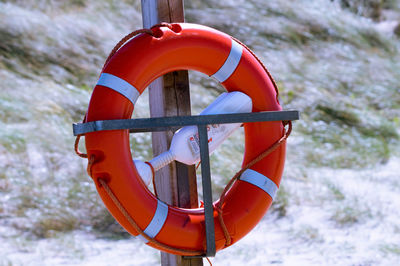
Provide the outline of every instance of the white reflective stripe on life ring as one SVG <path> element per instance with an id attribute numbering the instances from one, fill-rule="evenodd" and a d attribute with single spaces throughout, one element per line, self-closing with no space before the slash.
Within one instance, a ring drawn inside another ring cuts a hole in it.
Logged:
<path id="1" fill-rule="evenodd" d="M 246 169 L 242 174 L 240 178 L 240 180 L 247 182 L 258 187 L 263 190 L 268 194 L 271 196 L 271 197 L 273 201 L 275 197 L 278 190 L 277 186 L 272 180 L 256 171 L 250 169 Z"/>
<path id="2" fill-rule="evenodd" d="M 154 238 L 161 230 L 165 223 L 166 219 L 168 215 L 168 205 L 163 202 L 159 200 L 158 199 L 157 206 L 157 207 L 154 215 L 151 221 L 144 231 L 145 234 L 151 238 Z M 137 236 L 143 241 L 147 243 L 149 241 L 141 235 Z"/>
<path id="3" fill-rule="evenodd" d="M 137 99 L 138 98 L 140 94 L 138 90 L 136 88 L 126 81 L 114 75 L 107 73 L 102 73 L 96 85 L 100 85 L 106 87 L 107 87 L 119 93 L 124 96 L 132 102 L 132 104 L 135 104 Z"/>
<path id="4" fill-rule="evenodd" d="M 243 49 L 242 45 L 238 43 L 232 39 L 232 43 L 231 50 L 225 62 L 219 70 L 214 74 L 212 76 L 220 82 L 223 82 L 227 80 L 232 74 L 236 69 L 239 63 L 242 56 Z"/>

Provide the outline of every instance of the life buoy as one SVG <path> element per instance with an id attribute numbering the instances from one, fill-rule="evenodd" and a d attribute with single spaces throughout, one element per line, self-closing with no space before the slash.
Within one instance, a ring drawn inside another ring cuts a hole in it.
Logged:
<path id="1" fill-rule="evenodd" d="M 104 67 L 92 94 L 86 117 L 86 122 L 101 120 L 127 119 L 131 117 L 136 100 L 149 84 L 158 77 L 172 71 L 187 69 L 199 71 L 217 79 L 227 91 L 240 91 L 251 97 L 253 104 L 253 112 L 266 111 L 280 111 L 281 107 L 278 101 L 276 86 L 269 74 L 252 52 L 227 34 L 205 26 L 182 23 L 176 23 L 169 26 L 152 28 L 153 35 L 141 34 L 130 40 L 118 50 Z M 85 134 L 88 157 L 95 158 L 91 166 L 91 174 L 99 193 L 107 208 L 119 223 L 132 235 L 139 234 L 110 197 L 100 182 L 105 182 L 129 215 L 146 234 L 157 241 L 173 248 L 204 252 L 205 248 L 204 208 L 186 209 L 170 206 L 159 200 L 146 187 L 138 174 L 132 159 L 128 130 L 114 130 L 89 133 Z M 222 207 L 225 224 L 233 243 L 245 236 L 259 222 L 270 206 L 279 186 L 285 159 L 285 142 L 276 150 L 244 172 L 227 193 Z M 244 124 L 245 140 L 244 166 L 282 137 L 284 130 L 282 122 L 258 122 Z M 215 210 L 215 228 L 216 250 L 225 248 L 225 238 Z M 149 243 L 153 247 L 170 252 L 159 246 Z M 180 251 L 171 253 L 182 255 Z"/>

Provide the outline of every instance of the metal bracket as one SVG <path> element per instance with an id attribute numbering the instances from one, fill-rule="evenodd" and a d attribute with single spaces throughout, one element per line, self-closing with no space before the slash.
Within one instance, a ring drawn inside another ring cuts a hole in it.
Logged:
<path id="1" fill-rule="evenodd" d="M 213 212 L 213 203 L 212 196 L 211 179 L 209 157 L 208 137 L 207 130 L 207 125 L 198 125 L 199 140 L 201 165 L 202 185 L 203 189 L 203 197 L 205 217 L 206 237 L 206 257 L 214 257 L 216 253 L 215 238 L 215 232 Z"/>
<path id="2" fill-rule="evenodd" d="M 74 136 L 82 135 L 93 132 L 108 130 L 129 130 L 131 133 L 156 131 L 175 130 L 185 126 L 197 126 L 199 135 L 202 180 L 204 209 L 205 215 L 206 243 L 206 254 L 198 257 L 214 257 L 216 253 L 215 238 L 215 229 L 213 213 L 213 205 L 211 183 L 208 142 L 207 125 L 213 124 L 236 123 L 262 122 L 271 121 L 286 121 L 299 119 L 299 111 L 294 110 L 288 111 L 273 111 L 250 113 L 224 114 L 212 115 L 183 116 L 148 118 L 132 119 L 110 120 L 103 120 L 84 123 L 73 123 L 73 130 Z"/>
<path id="3" fill-rule="evenodd" d="M 92 132 L 108 130 L 118 130 L 129 129 L 131 133 L 139 132 L 162 131 L 173 129 L 177 129 L 184 126 L 197 125 L 223 124 L 226 123 L 245 123 L 252 122 L 275 121 L 299 120 L 299 111 L 295 110 L 288 111 L 271 111 L 251 113 L 224 114 L 212 115 L 182 116 L 147 118 L 131 119 L 109 120 L 102 120 L 83 123 L 73 123 L 73 132 L 74 136 L 81 135 Z"/>

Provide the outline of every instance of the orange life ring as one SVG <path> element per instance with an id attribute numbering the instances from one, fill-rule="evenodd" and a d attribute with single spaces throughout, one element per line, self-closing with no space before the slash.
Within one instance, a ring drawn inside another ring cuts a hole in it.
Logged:
<path id="1" fill-rule="evenodd" d="M 176 23 L 169 26 L 152 28 L 153 35 L 141 34 L 130 40 L 117 51 L 105 66 L 91 97 L 85 122 L 101 120 L 127 119 L 131 117 L 136 100 L 149 84 L 158 77 L 172 71 L 187 69 L 199 71 L 215 78 L 229 91 L 240 91 L 248 95 L 253 100 L 253 112 L 266 111 L 280 111 L 281 107 L 277 99 L 276 85 L 266 70 L 252 52 L 227 34 L 205 26 L 182 23 Z M 204 208 L 186 209 L 169 206 L 156 198 L 143 183 L 133 163 L 130 149 L 128 129 L 86 133 L 87 156 L 96 158 L 91 167 L 91 174 L 99 193 L 107 208 L 122 226 L 134 236 L 138 233 L 109 197 L 101 183 L 100 179 L 105 181 L 118 200 L 136 223 L 147 235 L 161 243 L 176 248 L 203 252 L 205 248 Z M 285 159 L 285 142 L 276 150 L 244 172 L 240 178 L 227 193 L 222 207 L 224 220 L 233 243 L 245 236 L 261 219 L 270 206 L 279 186 Z M 259 122 L 244 124 L 245 138 L 244 166 L 282 137 L 284 130 L 282 122 Z M 225 237 L 217 217 L 217 212 L 214 210 L 216 250 L 225 248 Z M 162 250 L 169 251 L 150 243 L 150 245 Z M 181 252 L 172 252 L 181 256 Z"/>

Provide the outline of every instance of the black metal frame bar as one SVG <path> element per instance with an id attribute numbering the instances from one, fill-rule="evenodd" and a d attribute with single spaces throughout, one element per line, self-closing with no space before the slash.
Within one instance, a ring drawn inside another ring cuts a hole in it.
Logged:
<path id="1" fill-rule="evenodd" d="M 182 116 L 147 118 L 131 119 L 111 120 L 103 120 L 84 123 L 73 123 L 73 132 L 75 136 L 97 131 L 110 130 L 115 130 L 128 129 L 132 132 L 166 131 L 171 129 L 177 129 L 184 126 L 197 125 L 223 124 L 226 123 L 244 123 L 253 122 L 274 121 L 297 120 L 299 119 L 299 111 L 293 110 L 288 111 L 273 111 L 250 113 L 224 114 L 212 115 Z"/>
<path id="2" fill-rule="evenodd" d="M 251 113 L 223 114 L 213 115 L 183 116 L 132 119 L 112 120 L 103 120 L 84 123 L 73 123 L 73 130 L 74 136 L 82 135 L 93 132 L 108 130 L 125 130 L 129 129 L 130 133 L 157 131 L 176 130 L 184 126 L 197 126 L 199 135 L 199 139 L 203 193 L 204 210 L 205 214 L 206 242 L 206 253 L 203 257 L 214 257 L 216 253 L 215 238 L 215 232 L 213 212 L 213 205 L 211 183 L 207 126 L 211 124 L 239 123 L 298 120 L 300 115 L 298 110 L 291 110 L 287 111 L 274 111 Z"/>
<path id="3" fill-rule="evenodd" d="M 204 208 L 205 216 L 206 238 L 206 256 L 214 257 L 216 253 L 215 240 L 215 232 L 213 212 L 213 204 L 211 182 L 211 178 L 209 156 L 208 138 L 207 129 L 207 125 L 198 125 L 199 141 L 200 152 L 202 181 L 203 195 Z"/>

